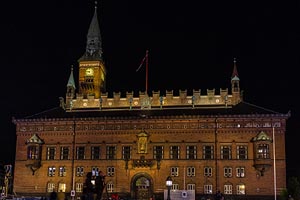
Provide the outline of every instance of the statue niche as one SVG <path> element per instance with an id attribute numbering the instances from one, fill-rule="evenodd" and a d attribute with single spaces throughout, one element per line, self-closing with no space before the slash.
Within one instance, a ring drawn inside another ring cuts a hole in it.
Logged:
<path id="1" fill-rule="evenodd" d="M 138 139 L 138 153 L 142 154 L 146 154 L 147 153 L 147 149 L 148 139 L 149 135 L 144 131 L 142 131 L 137 135 Z"/>

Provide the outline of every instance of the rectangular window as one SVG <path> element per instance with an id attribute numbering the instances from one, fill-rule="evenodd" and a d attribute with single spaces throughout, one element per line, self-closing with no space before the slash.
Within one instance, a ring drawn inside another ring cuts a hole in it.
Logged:
<path id="1" fill-rule="evenodd" d="M 59 169 L 59 176 L 61 177 L 65 177 L 66 175 L 66 167 L 62 166 L 60 166 Z"/>
<path id="2" fill-rule="evenodd" d="M 177 167 L 171 167 L 171 176 L 177 176 L 175 177 L 179 176 L 179 168 Z"/>
<path id="3" fill-rule="evenodd" d="M 190 177 L 195 176 L 195 167 L 187 167 L 187 176 Z"/>
<path id="4" fill-rule="evenodd" d="M 186 156 L 187 159 L 197 159 L 197 146 L 187 146 L 186 149 L 187 147 L 186 152 L 187 155 Z"/>
<path id="5" fill-rule="evenodd" d="M 107 176 L 111 176 L 109 177 L 114 176 L 115 172 L 115 168 L 113 167 L 107 167 Z"/>
<path id="6" fill-rule="evenodd" d="M 245 177 L 245 168 L 243 167 L 237 167 L 236 170 L 236 177 L 240 177 L 241 178 Z"/>
<path id="7" fill-rule="evenodd" d="M 179 184 L 172 184 L 172 188 L 170 189 L 175 190 L 179 190 Z"/>
<path id="8" fill-rule="evenodd" d="M 204 194 L 212 194 L 212 185 L 204 185 Z"/>
<path id="9" fill-rule="evenodd" d="M 231 146 L 223 145 L 225 146 L 221 146 L 221 159 L 226 159 L 227 160 L 231 159 Z"/>
<path id="10" fill-rule="evenodd" d="M 28 146 L 27 151 L 27 159 L 32 160 L 38 160 L 40 157 L 40 147 L 38 146 L 32 145 L 34 146 Z"/>
<path id="11" fill-rule="evenodd" d="M 107 185 L 107 192 L 111 193 L 114 192 L 114 186 L 112 182 L 109 182 Z"/>
<path id="12" fill-rule="evenodd" d="M 98 146 L 92 146 L 91 149 L 91 159 L 94 160 L 99 160 L 100 158 L 100 147 Z"/>
<path id="13" fill-rule="evenodd" d="M 240 184 L 236 186 L 237 191 L 237 195 L 245 195 L 245 185 L 244 184 Z"/>
<path id="14" fill-rule="evenodd" d="M 94 166 L 91 168 L 92 176 L 99 176 L 99 167 L 95 166 Z"/>
<path id="15" fill-rule="evenodd" d="M 232 168 L 230 167 L 224 167 L 224 177 L 232 177 Z"/>
<path id="16" fill-rule="evenodd" d="M 65 146 L 66 147 L 61 147 L 60 154 L 60 159 L 63 160 L 69 160 L 69 156 L 70 148 Z"/>
<path id="17" fill-rule="evenodd" d="M 204 147 L 203 145 L 203 159 L 208 160 L 210 160 L 214 158 L 214 151 L 213 146 L 209 145 L 205 145 Z"/>
<path id="18" fill-rule="evenodd" d="M 153 157 L 155 160 L 159 160 L 159 161 L 163 159 L 164 158 L 163 154 L 164 156 L 163 146 L 154 146 L 153 151 Z"/>
<path id="19" fill-rule="evenodd" d="M 225 183 L 224 188 L 224 194 L 232 194 L 232 185 L 230 184 L 226 185 Z"/>
<path id="20" fill-rule="evenodd" d="M 122 158 L 125 160 L 130 160 L 131 158 L 131 146 L 123 146 L 122 149 Z"/>
<path id="21" fill-rule="evenodd" d="M 195 184 L 187 184 L 187 190 L 195 190 Z"/>
<path id="22" fill-rule="evenodd" d="M 58 186 L 58 191 L 61 192 L 66 192 L 66 184 L 64 183 L 59 183 Z"/>
<path id="23" fill-rule="evenodd" d="M 84 174 L 84 167 L 80 166 L 77 166 L 76 169 L 76 176 L 83 176 Z"/>
<path id="24" fill-rule="evenodd" d="M 258 144 L 257 149 L 257 153 L 256 157 L 259 159 L 268 159 L 270 158 L 269 151 L 269 145 L 267 144 Z"/>
<path id="25" fill-rule="evenodd" d="M 106 159 L 110 160 L 115 159 L 116 159 L 116 146 L 107 146 L 106 149 Z"/>
<path id="26" fill-rule="evenodd" d="M 50 183 L 47 184 L 47 192 L 49 193 L 55 191 L 55 184 L 50 182 Z"/>
<path id="27" fill-rule="evenodd" d="M 83 192 L 83 183 L 76 183 L 75 188 L 76 192 L 81 193 Z"/>
<path id="28" fill-rule="evenodd" d="M 248 159 L 247 158 L 247 146 L 243 145 L 239 145 L 238 147 L 237 145 L 237 159 L 244 160 Z"/>
<path id="29" fill-rule="evenodd" d="M 180 157 L 180 153 L 179 148 L 180 150 L 179 146 L 170 146 L 170 159 L 179 159 Z"/>
<path id="30" fill-rule="evenodd" d="M 204 167 L 204 176 L 208 177 L 212 177 L 212 167 Z"/>
<path id="31" fill-rule="evenodd" d="M 83 146 L 78 146 L 80 147 L 76 147 L 76 159 L 79 160 L 84 160 L 85 158 L 85 147 Z"/>
<path id="32" fill-rule="evenodd" d="M 56 168 L 53 166 L 49 166 L 48 169 L 48 176 L 51 177 L 55 176 L 55 174 Z"/>
<path id="33" fill-rule="evenodd" d="M 55 160 L 56 148 L 54 147 L 47 147 L 47 158 L 45 159 L 50 160 Z"/>

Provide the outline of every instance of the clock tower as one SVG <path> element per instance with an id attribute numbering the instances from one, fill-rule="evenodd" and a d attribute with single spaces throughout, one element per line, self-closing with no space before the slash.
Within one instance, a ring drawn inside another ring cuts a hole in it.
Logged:
<path id="1" fill-rule="evenodd" d="M 86 50 L 83 56 L 78 60 L 79 64 L 79 94 L 83 95 L 84 98 L 87 98 L 89 96 L 94 96 L 94 98 L 100 98 L 102 92 L 105 92 L 106 72 L 105 66 L 102 55 L 102 42 L 101 38 L 100 29 L 97 16 L 97 5 L 95 5 L 94 15 L 91 22 L 88 32 L 87 37 Z"/>

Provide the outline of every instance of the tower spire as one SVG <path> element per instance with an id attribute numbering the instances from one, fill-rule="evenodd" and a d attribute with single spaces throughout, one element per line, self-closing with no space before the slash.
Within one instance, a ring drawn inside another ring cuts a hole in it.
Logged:
<path id="1" fill-rule="evenodd" d="M 102 53 L 102 41 L 99 24 L 97 14 L 97 10 L 98 8 L 97 3 L 98 5 L 97 1 L 95 1 L 94 14 L 89 27 L 87 35 L 86 50 L 84 54 L 80 59 L 81 60 L 103 60 Z"/>
<path id="2" fill-rule="evenodd" d="M 79 94 L 83 96 L 83 98 L 88 98 L 88 96 L 94 96 L 94 98 L 100 98 L 102 93 L 106 91 L 106 70 L 105 65 L 102 54 L 102 41 L 100 31 L 100 27 L 98 22 L 97 5 L 97 1 L 95 1 L 94 12 L 87 34 L 86 48 L 85 52 L 82 57 L 78 60 L 79 64 L 79 84 L 78 82 L 79 90 Z"/>
<path id="3" fill-rule="evenodd" d="M 232 76 L 231 75 L 232 80 L 235 79 L 239 79 L 239 77 L 236 64 L 236 58 L 235 57 L 233 63 L 234 61 L 234 66 Z"/>
<path id="4" fill-rule="evenodd" d="M 240 91 L 240 80 L 237 69 L 236 59 L 235 57 L 233 63 L 234 61 L 233 72 L 231 78 L 231 88 L 232 92 L 233 100 L 232 100 L 234 103 L 235 104 L 239 103 L 242 99 L 242 97 Z"/>

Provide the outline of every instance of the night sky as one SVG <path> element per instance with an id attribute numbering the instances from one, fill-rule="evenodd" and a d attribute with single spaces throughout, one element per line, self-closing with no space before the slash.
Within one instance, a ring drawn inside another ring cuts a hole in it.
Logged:
<path id="1" fill-rule="evenodd" d="M 189 94 L 194 89 L 201 89 L 205 94 L 207 89 L 230 88 L 230 79 L 233 68 L 233 59 L 236 58 L 241 87 L 244 92 L 244 101 L 285 114 L 291 110 L 286 136 L 287 168 L 288 175 L 293 176 L 299 175 L 299 158 L 294 155 L 297 143 L 297 135 L 300 131 L 299 83 L 300 49 L 300 1 L 288 2 L 246 1 L 183 1 L 155 0 L 147 1 L 125 0 L 114 1 L 103 0 L 98 2 L 98 15 L 103 43 L 103 54 L 107 70 L 107 89 L 109 93 L 120 92 L 124 95 L 128 91 L 145 91 L 145 69 L 135 72 L 148 48 L 149 52 L 149 91 L 159 91 L 174 90 L 174 92 L 187 89 Z M 7 1 L 0 15 L 1 21 L 1 79 L 1 96 L 0 100 L 2 107 L 0 118 L 1 128 L 0 159 L 7 163 L 13 163 L 15 146 L 15 127 L 12 122 L 12 117 L 26 116 L 58 106 L 60 96 L 65 97 L 66 86 L 70 72 L 71 64 L 75 66 L 75 75 L 78 71 L 78 59 L 84 54 L 88 28 L 94 12 L 94 1 L 88 0 L 79 2 L 70 0 L 44 1 Z"/>

